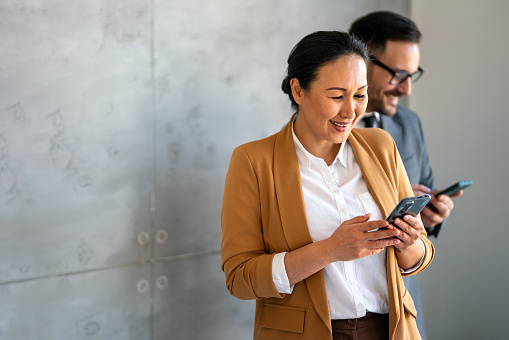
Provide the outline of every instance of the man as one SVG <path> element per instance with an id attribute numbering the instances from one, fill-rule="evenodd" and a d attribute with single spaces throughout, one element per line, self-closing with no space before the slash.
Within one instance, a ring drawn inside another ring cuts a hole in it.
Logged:
<path id="1" fill-rule="evenodd" d="M 372 61 L 368 67 L 368 104 L 364 120 L 356 127 L 380 127 L 390 133 L 395 141 L 404 164 L 415 195 L 431 194 L 432 198 L 429 205 L 421 212 L 421 217 L 429 235 L 437 236 L 442 226 L 444 219 L 448 217 L 454 206 L 452 199 L 446 195 L 434 196 L 431 191 L 435 189 L 434 177 L 429 162 L 424 134 L 419 117 L 413 111 L 398 105 L 399 97 L 410 95 L 412 90 L 412 82 L 417 81 L 424 71 L 419 67 L 420 55 L 419 45 L 421 34 L 416 25 L 410 19 L 392 12 L 382 11 L 371 13 L 358 19 L 351 25 L 350 32 L 367 44 L 370 51 Z M 417 324 L 422 337 L 426 339 L 421 300 L 416 276 L 404 277 L 405 284 L 415 302 L 418 312 Z M 463 195 L 461 191 L 450 197 L 457 197 Z"/>

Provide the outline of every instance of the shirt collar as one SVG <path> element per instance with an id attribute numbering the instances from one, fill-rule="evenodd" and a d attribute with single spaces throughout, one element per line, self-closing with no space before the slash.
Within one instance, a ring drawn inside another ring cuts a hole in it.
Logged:
<path id="1" fill-rule="evenodd" d="M 381 119 L 380 117 L 380 113 L 376 111 L 371 111 L 373 112 L 366 112 L 362 115 L 361 119 L 365 117 L 374 116 L 378 124 L 379 122 L 380 124 Z"/>
<path id="2" fill-rule="evenodd" d="M 311 164 L 312 160 L 319 160 L 323 162 L 323 159 L 317 157 L 308 152 L 301 143 L 295 134 L 294 129 L 294 121 L 292 124 L 292 134 L 295 147 L 299 163 L 302 166 L 309 168 Z M 348 163 L 348 156 L 345 148 L 345 144 L 348 143 L 348 140 L 341 144 L 341 146 L 339 151 L 331 165 L 332 165 L 339 161 L 341 165 L 346 168 Z"/>

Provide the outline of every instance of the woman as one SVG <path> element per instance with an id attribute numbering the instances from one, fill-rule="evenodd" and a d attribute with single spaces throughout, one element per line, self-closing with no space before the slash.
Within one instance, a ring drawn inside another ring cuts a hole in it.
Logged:
<path id="1" fill-rule="evenodd" d="M 256 306 L 254 339 L 419 339 L 413 303 L 403 284 L 402 275 L 415 274 L 427 267 L 433 258 L 434 248 L 428 240 L 420 219 L 408 216 L 396 222 L 397 228 L 383 220 L 402 197 L 412 196 L 412 190 L 393 140 L 381 129 L 352 129 L 355 123 L 365 110 L 367 102 L 366 66 L 368 55 L 364 45 L 344 32 L 314 32 L 305 37 L 294 47 L 288 59 L 288 73 L 281 88 L 289 97 L 296 112 L 284 129 L 270 137 L 240 146 L 233 152 L 225 183 L 222 213 L 222 265 L 230 293 L 241 299 L 257 299 Z"/>

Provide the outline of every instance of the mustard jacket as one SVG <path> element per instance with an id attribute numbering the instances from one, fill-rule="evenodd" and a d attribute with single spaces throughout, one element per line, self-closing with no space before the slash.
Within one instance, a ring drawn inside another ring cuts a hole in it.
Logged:
<path id="1" fill-rule="evenodd" d="M 226 177 L 221 218 L 222 232 L 222 268 L 225 273 L 227 290 L 238 299 L 256 299 L 254 339 L 270 340 L 301 339 L 332 339 L 331 326 L 323 270 L 296 284 L 292 294 L 279 294 L 272 281 L 272 257 L 279 252 L 289 252 L 312 242 L 307 223 L 298 162 L 292 135 L 291 119 L 286 127 L 276 134 L 261 140 L 241 145 L 234 150 Z M 380 129 L 354 129 L 348 137 L 370 191 L 384 216 L 388 215 L 402 197 L 414 196 L 403 165 L 394 142 L 388 133 Z M 413 302 L 404 285 L 393 247 L 387 247 L 387 272 L 389 295 L 389 323 L 390 339 L 420 339 L 415 320 L 416 312 Z M 434 248 L 424 232 L 420 235 L 427 249 L 423 263 L 413 274 L 419 273 L 429 265 L 434 255 Z"/>

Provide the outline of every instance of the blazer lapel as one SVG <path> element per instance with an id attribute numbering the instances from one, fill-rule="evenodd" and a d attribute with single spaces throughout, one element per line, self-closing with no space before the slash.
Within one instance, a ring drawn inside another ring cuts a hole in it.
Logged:
<path id="1" fill-rule="evenodd" d="M 372 195 L 381 210 L 383 215 L 387 216 L 392 208 L 398 203 L 394 197 L 398 197 L 397 192 L 394 192 L 394 187 L 391 183 L 391 179 L 386 174 L 376 155 L 373 150 L 369 145 L 355 129 L 353 129 L 348 138 L 356 157 L 362 172 L 363 176 Z"/>
<path id="2" fill-rule="evenodd" d="M 274 178 L 276 194 L 280 213 L 283 230 L 290 249 L 297 249 L 312 242 L 307 223 L 298 161 L 294 145 L 292 133 L 292 119 L 285 128 L 277 135 L 275 143 L 274 154 Z"/>
<path id="3" fill-rule="evenodd" d="M 305 210 L 299 166 L 294 144 L 293 140 L 292 129 L 293 117 L 286 126 L 276 137 L 274 152 L 274 176 L 275 188 L 282 226 L 287 242 L 291 250 L 297 249 L 313 242 L 309 232 Z M 319 271 L 305 280 L 309 292 L 315 308 L 317 312 L 327 327 L 331 330 L 331 325 L 323 271 Z"/>
<path id="4" fill-rule="evenodd" d="M 347 139 L 351 144 L 364 177 L 371 193 L 378 205 L 384 216 L 387 216 L 397 203 L 398 193 L 393 191 L 395 186 L 391 185 L 391 180 L 386 174 L 384 169 L 380 163 L 373 150 L 362 136 L 354 128 Z M 399 301 L 397 280 L 399 269 L 394 251 L 394 247 L 387 247 L 387 275 L 389 296 L 390 314 L 390 335 L 394 334 L 397 321 L 392 320 L 400 320 L 400 315 L 401 311 Z"/>

